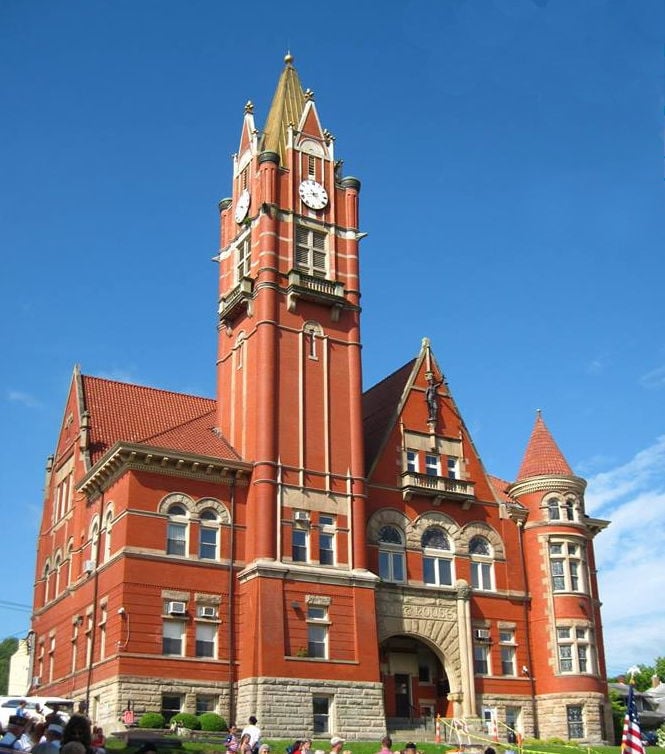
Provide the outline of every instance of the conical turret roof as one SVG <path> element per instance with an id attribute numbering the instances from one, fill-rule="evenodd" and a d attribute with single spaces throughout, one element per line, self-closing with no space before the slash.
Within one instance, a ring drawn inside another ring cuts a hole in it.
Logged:
<path id="1" fill-rule="evenodd" d="M 539 410 L 536 419 L 522 462 L 517 478 L 518 481 L 537 476 L 548 475 L 555 475 L 574 476 L 572 470 L 544 422 Z"/>
<path id="2" fill-rule="evenodd" d="M 288 129 L 289 125 L 298 126 L 305 107 L 306 98 L 296 70 L 293 66 L 293 58 L 290 53 L 285 56 L 285 67 L 280 77 L 266 121 L 264 130 L 265 134 L 262 151 L 271 151 L 279 154 L 281 165 L 285 163 Z"/>

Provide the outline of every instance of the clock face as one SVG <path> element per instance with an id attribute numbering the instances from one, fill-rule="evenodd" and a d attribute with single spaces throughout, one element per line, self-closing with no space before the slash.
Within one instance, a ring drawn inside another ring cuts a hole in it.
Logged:
<path id="1" fill-rule="evenodd" d="M 318 210 L 324 208 L 328 203 L 328 196 L 324 187 L 314 180 L 308 179 L 300 183 L 299 190 L 299 194 L 301 199 L 305 205 L 313 209 Z"/>
<path id="2" fill-rule="evenodd" d="M 244 189 L 240 195 L 236 205 L 234 217 L 237 224 L 242 223 L 248 212 L 250 204 L 250 194 L 248 189 Z"/>

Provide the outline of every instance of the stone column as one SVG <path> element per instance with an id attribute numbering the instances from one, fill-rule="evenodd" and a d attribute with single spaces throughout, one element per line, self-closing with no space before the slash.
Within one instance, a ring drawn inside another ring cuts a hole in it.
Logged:
<path id="1" fill-rule="evenodd" d="M 457 626 L 459 639 L 460 657 L 460 676 L 462 697 L 461 704 L 463 717 L 476 717 L 475 685 L 474 678 L 473 647 L 471 636 L 470 601 L 471 589 L 465 580 L 461 579 L 456 582 L 457 594 Z"/>

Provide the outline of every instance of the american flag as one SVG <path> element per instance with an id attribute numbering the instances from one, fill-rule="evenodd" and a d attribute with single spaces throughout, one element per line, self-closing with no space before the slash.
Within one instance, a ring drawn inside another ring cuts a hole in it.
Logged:
<path id="1" fill-rule="evenodd" d="M 641 732 L 634 694 L 634 688 L 632 684 L 629 687 L 626 714 L 624 720 L 622 739 L 621 746 L 622 754 L 645 754 L 645 750 L 641 737 Z"/>

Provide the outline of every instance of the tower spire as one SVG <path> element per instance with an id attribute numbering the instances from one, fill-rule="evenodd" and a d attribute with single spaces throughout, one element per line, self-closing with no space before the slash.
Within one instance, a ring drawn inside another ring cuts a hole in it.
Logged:
<path id="1" fill-rule="evenodd" d="M 296 127 L 299 123 L 305 106 L 306 98 L 296 70 L 293 66 L 293 55 L 288 51 L 284 58 L 285 67 L 280 76 L 264 128 L 265 135 L 262 150 L 274 152 L 280 155 L 280 164 L 285 164 L 285 157 L 288 141 L 288 126 Z"/>
<path id="2" fill-rule="evenodd" d="M 568 476 L 574 476 L 573 472 L 546 425 L 542 417 L 542 411 L 538 409 L 534 426 L 517 477 L 517 482 L 532 477 L 553 474 Z"/>

